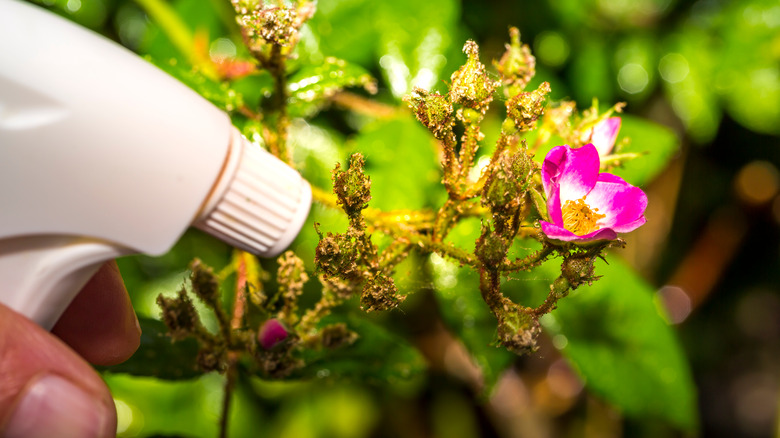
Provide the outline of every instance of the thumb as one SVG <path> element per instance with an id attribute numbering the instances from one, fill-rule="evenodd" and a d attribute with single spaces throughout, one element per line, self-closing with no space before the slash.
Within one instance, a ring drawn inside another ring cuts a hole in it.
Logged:
<path id="1" fill-rule="evenodd" d="M 24 317 L 0 304 L 0 437 L 10 438 L 23 437 L 101 438 L 115 436 L 116 428 L 116 411 L 108 389 L 100 378 L 88 364 L 61 341 Z"/>

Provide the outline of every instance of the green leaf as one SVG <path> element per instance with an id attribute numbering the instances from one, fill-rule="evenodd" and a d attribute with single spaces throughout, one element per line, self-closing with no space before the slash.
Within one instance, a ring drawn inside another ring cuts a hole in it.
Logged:
<path id="1" fill-rule="evenodd" d="M 619 167 L 609 170 L 609 172 L 622 177 L 631 184 L 638 186 L 644 186 L 663 170 L 679 150 L 679 139 L 671 130 L 661 125 L 628 115 L 621 115 L 622 123 L 618 141 L 623 137 L 627 137 L 631 139 L 628 146 L 620 150 L 619 154 L 638 154 L 637 158 L 624 161 Z"/>
<path id="2" fill-rule="evenodd" d="M 580 374 L 589 389 L 621 410 L 625 415 L 642 419 L 655 418 L 687 431 L 694 431 L 697 427 L 696 393 L 686 358 L 673 330 L 667 323 L 653 300 L 653 288 L 645 282 L 624 263 L 613 257 L 609 265 L 598 262 L 596 269 L 596 275 L 604 275 L 593 286 L 580 288 L 570 296 L 560 301 L 557 310 L 541 319 L 545 329 L 553 335 L 554 341 Z M 538 274 L 552 278 L 556 276 L 559 268 L 555 260 L 545 264 Z"/>
<path id="3" fill-rule="evenodd" d="M 288 108 L 289 114 L 293 117 L 310 117 L 315 114 L 328 98 L 344 88 L 349 87 L 362 86 L 371 91 L 375 85 L 372 77 L 366 70 L 355 64 L 348 63 L 344 60 L 328 57 L 320 65 L 308 65 L 294 73 L 288 80 L 288 87 L 290 94 L 290 99 Z"/>
<path id="4" fill-rule="evenodd" d="M 196 368 L 196 357 L 198 349 L 197 341 L 191 338 L 181 341 L 173 342 L 167 334 L 167 327 L 160 321 L 147 318 L 139 318 L 142 331 L 140 347 L 133 356 L 122 364 L 106 367 L 97 367 L 102 371 L 112 373 L 119 373 L 137 376 L 147 376 L 167 380 L 178 380 L 195 378 L 203 374 Z"/>
<path id="5" fill-rule="evenodd" d="M 330 350 L 325 349 L 317 351 L 308 350 L 304 352 L 304 360 L 307 365 L 302 369 L 294 373 L 293 377 L 306 378 L 334 378 L 340 381 L 347 380 L 377 384 L 391 384 L 408 382 L 427 368 L 426 362 L 421 353 L 406 340 L 381 326 L 370 321 L 363 316 L 348 316 L 346 320 L 347 327 L 359 335 L 357 341 L 351 345 Z"/>

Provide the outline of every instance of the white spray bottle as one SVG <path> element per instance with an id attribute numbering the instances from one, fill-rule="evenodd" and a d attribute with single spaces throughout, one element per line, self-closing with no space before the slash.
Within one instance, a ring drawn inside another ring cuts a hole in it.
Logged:
<path id="1" fill-rule="evenodd" d="M 50 329 L 79 290 L 106 260 L 133 253 L 159 255 L 168 251 L 191 224 L 233 245 L 262 256 L 274 256 L 288 246 L 298 233 L 308 213 L 311 200 L 311 189 L 298 173 L 256 145 L 247 141 L 231 124 L 228 116 L 196 93 L 126 49 L 41 8 L 14 0 L 0 0 L 0 302 Z"/>

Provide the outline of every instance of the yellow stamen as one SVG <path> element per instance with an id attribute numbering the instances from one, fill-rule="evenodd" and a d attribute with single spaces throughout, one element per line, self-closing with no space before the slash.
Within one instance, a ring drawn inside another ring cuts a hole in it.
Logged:
<path id="1" fill-rule="evenodd" d="M 598 220 L 605 217 L 606 215 L 597 213 L 599 208 L 591 209 L 589 205 L 585 203 L 585 197 L 574 201 L 568 200 L 562 207 L 562 215 L 564 227 L 568 230 L 579 236 L 586 235 L 601 228 L 596 224 Z"/>

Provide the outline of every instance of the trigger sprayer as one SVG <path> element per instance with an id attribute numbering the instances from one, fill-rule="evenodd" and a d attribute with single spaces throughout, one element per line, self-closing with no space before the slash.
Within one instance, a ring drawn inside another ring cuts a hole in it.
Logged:
<path id="1" fill-rule="evenodd" d="M 38 7 L 15 0 L 0 0 L 0 302 L 50 329 L 80 289 L 106 260 L 133 253 L 159 255 L 168 251 L 191 224 L 236 247 L 267 257 L 276 255 L 291 243 L 303 225 L 311 204 L 311 189 L 297 172 L 242 136 L 232 125 L 227 115 L 190 89 L 123 47 Z"/>

